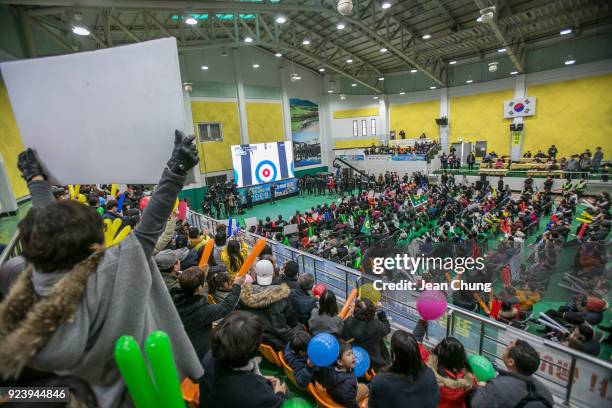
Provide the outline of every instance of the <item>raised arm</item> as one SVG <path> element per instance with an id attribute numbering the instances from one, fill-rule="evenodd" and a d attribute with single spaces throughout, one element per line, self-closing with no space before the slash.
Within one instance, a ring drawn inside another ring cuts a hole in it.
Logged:
<path id="1" fill-rule="evenodd" d="M 151 256 L 155 247 L 156 242 L 164 230 L 168 219 L 175 204 L 177 196 L 184 184 L 188 170 L 194 167 L 199 161 L 196 148 L 193 142 L 194 136 L 186 136 L 181 132 L 177 130 L 175 134 L 174 149 L 160 180 L 158 185 L 142 215 L 141 221 L 135 229 L 134 233 L 141 243 L 146 257 Z"/>
<path id="2" fill-rule="evenodd" d="M 43 207 L 54 201 L 50 186 L 46 180 L 46 177 L 42 168 L 36 157 L 35 153 L 30 147 L 27 150 L 19 154 L 17 164 L 22 176 L 27 182 L 31 197 L 32 203 L 32 207 Z"/>

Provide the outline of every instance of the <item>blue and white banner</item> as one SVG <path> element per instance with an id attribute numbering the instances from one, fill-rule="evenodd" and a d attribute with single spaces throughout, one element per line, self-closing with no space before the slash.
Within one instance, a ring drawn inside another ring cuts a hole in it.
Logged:
<path id="1" fill-rule="evenodd" d="M 341 159 L 349 161 L 361 161 L 365 160 L 365 155 L 361 154 L 341 154 L 336 156 L 339 157 Z"/>
<path id="2" fill-rule="evenodd" d="M 391 160 L 396 161 L 422 161 L 426 160 L 425 155 L 421 154 L 416 154 L 408 153 L 410 154 L 405 154 L 393 155 Z"/>
<path id="3" fill-rule="evenodd" d="M 254 185 L 248 187 L 238 188 L 238 192 L 242 203 L 246 203 L 246 195 L 248 190 L 251 190 L 253 197 L 253 203 L 269 200 L 271 198 L 270 191 L 271 183 L 264 184 Z M 279 198 L 288 195 L 293 194 L 298 192 L 298 186 L 297 179 L 293 178 L 276 182 L 275 198 Z"/>

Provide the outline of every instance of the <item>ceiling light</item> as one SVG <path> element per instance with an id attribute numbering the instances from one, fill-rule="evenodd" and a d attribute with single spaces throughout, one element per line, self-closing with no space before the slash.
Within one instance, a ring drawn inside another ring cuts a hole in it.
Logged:
<path id="1" fill-rule="evenodd" d="M 210 68 L 206 65 L 202 65 L 201 69 L 203 70 L 207 70 Z"/>
<path id="2" fill-rule="evenodd" d="M 319 72 L 325 72 L 325 68 L 319 68 Z"/>
<path id="3" fill-rule="evenodd" d="M 258 64 L 253 64 L 252 67 L 256 69 L 260 67 L 260 65 Z"/>
<path id="4" fill-rule="evenodd" d="M 436 86 L 430 86 L 431 91 L 432 90 L 436 89 Z"/>
<path id="5" fill-rule="evenodd" d="M 412 69 L 411 68 L 410 73 L 415 73 L 419 70 L 415 69 Z"/>
<path id="6" fill-rule="evenodd" d="M 506 52 L 506 48 L 501 48 L 497 50 L 498 53 L 502 53 Z"/>
<path id="7" fill-rule="evenodd" d="M 378 80 L 380 81 L 384 81 L 385 78 L 383 77 L 379 77 Z"/>
<path id="8" fill-rule="evenodd" d="M 468 79 L 467 81 L 466 79 L 466 83 L 467 83 L 470 84 L 468 83 L 473 83 L 473 80 L 472 79 Z"/>
<path id="9" fill-rule="evenodd" d="M 311 43 L 309 39 L 304 39 L 302 42 L 303 45 L 310 45 Z"/>
<path id="10" fill-rule="evenodd" d="M 277 16 L 275 21 L 276 21 L 277 24 L 284 24 L 287 20 L 285 16 L 280 15 L 278 16 Z"/>
<path id="11" fill-rule="evenodd" d="M 278 52 L 274 55 L 279 58 L 282 57 L 282 53 Z"/>
<path id="12" fill-rule="evenodd" d="M 391 7 L 391 3 L 389 2 L 383 2 L 381 6 L 382 9 L 389 9 Z"/>
<path id="13" fill-rule="evenodd" d="M 572 29 L 571 29 L 567 28 L 569 29 L 564 29 L 560 31 L 560 35 L 566 35 L 572 33 Z"/>
<path id="14" fill-rule="evenodd" d="M 345 27 L 346 26 L 342 23 L 338 23 L 337 25 L 337 29 L 339 30 L 343 30 Z"/>
<path id="15" fill-rule="evenodd" d="M 353 62 L 353 60 L 352 59 L 348 59 L 347 58 L 346 63 L 350 63 L 349 64 Z"/>
<path id="16" fill-rule="evenodd" d="M 426 34 L 422 36 L 422 39 L 426 40 L 431 38 L 431 35 L 430 34 Z"/>
<path id="17" fill-rule="evenodd" d="M 77 35 L 82 36 L 86 36 L 90 35 L 90 31 L 85 27 L 82 25 L 76 25 L 72 27 L 72 32 Z"/>
<path id="18" fill-rule="evenodd" d="M 516 75 L 520 72 L 516 71 L 512 71 L 511 70 L 510 75 Z"/>
<path id="19" fill-rule="evenodd" d="M 380 98 L 378 96 L 374 96 L 373 99 L 377 100 Z"/>
<path id="20" fill-rule="evenodd" d="M 228 55 L 228 54 L 225 49 L 223 49 L 221 55 L 223 57 L 227 57 Z"/>
<path id="21" fill-rule="evenodd" d="M 456 64 L 458 62 L 456 61 L 452 60 L 454 61 L 450 61 L 449 64 L 452 65 Z"/>
<path id="22" fill-rule="evenodd" d="M 253 38 L 249 36 L 247 36 L 246 38 L 245 36 L 244 42 L 247 43 L 251 43 L 253 42 Z"/>
<path id="23" fill-rule="evenodd" d="M 185 21 L 186 24 L 191 25 L 196 25 L 198 23 L 196 19 L 192 16 L 187 16 L 184 21 Z"/>
<path id="24" fill-rule="evenodd" d="M 329 89 L 331 90 L 326 91 L 329 93 L 333 93 L 333 90 Z"/>
<path id="25" fill-rule="evenodd" d="M 296 73 L 292 73 L 290 76 L 290 80 L 291 82 L 295 82 L 301 80 L 301 76 L 300 75 Z"/>
<path id="26" fill-rule="evenodd" d="M 482 16 L 480 16 L 475 20 L 479 23 L 483 22 L 482 21 Z"/>
<path id="27" fill-rule="evenodd" d="M 403 95 L 406 93 L 403 91 L 402 91 L 398 94 Z"/>
<path id="28" fill-rule="evenodd" d="M 573 59 L 569 59 L 565 61 L 564 64 L 567 65 L 571 65 L 575 63 L 576 61 Z"/>
<path id="29" fill-rule="evenodd" d="M 381 51 L 379 52 L 384 53 L 388 51 L 386 47 L 385 49 L 384 47 L 379 50 Z"/>
<path id="30" fill-rule="evenodd" d="M 356 87 L 357 85 L 357 83 L 352 83 L 351 85 L 352 87 Z"/>
<path id="31" fill-rule="evenodd" d="M 342 94 L 340 94 L 340 99 L 342 100 L 346 100 L 346 95 Z"/>

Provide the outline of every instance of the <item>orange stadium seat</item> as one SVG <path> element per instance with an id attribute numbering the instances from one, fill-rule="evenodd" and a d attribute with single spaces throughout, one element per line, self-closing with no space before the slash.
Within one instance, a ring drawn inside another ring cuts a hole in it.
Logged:
<path id="1" fill-rule="evenodd" d="M 278 365 L 276 366 L 282 367 L 282 364 L 280 359 L 278 355 L 274 349 L 270 346 L 264 344 L 260 344 L 259 349 L 260 354 L 268 361 L 273 364 Z"/>

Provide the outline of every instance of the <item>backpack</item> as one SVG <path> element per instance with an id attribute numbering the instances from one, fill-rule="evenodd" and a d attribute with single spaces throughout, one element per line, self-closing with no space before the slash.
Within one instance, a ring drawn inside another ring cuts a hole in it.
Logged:
<path id="1" fill-rule="evenodd" d="M 526 385 L 527 395 L 521 400 L 519 402 L 514 408 L 521 408 L 525 407 L 528 403 L 533 402 L 540 402 L 544 407 L 548 408 L 552 408 L 553 406 L 549 401 L 542 396 L 538 394 L 534 382 L 531 380 L 525 380 Z"/>

